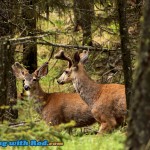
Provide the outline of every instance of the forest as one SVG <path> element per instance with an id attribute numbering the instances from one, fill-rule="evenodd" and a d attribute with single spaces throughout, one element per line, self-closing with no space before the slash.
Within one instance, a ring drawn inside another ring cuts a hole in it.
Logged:
<path id="1" fill-rule="evenodd" d="M 1 0 L 0 3 L 0 149 L 18 150 L 19 149 L 28 150 L 32 149 L 39 150 L 81 150 L 150 150 L 150 68 L 150 0 L 144 0 L 67 0 Z"/>

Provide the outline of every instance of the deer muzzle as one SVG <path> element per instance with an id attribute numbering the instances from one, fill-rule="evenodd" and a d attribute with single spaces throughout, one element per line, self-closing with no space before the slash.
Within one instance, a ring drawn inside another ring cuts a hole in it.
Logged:
<path id="1" fill-rule="evenodd" d="M 27 85 L 24 85 L 24 89 L 27 91 L 31 90 L 29 89 L 31 88 Z"/>
<path id="2" fill-rule="evenodd" d="M 58 84 L 62 84 L 63 86 L 64 82 L 58 79 L 57 82 Z"/>

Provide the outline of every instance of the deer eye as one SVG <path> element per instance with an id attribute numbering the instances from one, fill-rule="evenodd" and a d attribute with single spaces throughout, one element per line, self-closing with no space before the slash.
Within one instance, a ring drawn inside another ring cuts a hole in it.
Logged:
<path id="1" fill-rule="evenodd" d="M 65 71 L 66 74 L 70 73 L 68 72 L 70 71 Z"/>
<path id="2" fill-rule="evenodd" d="M 21 75 L 24 75 L 24 71 L 20 72 L 23 74 Z"/>
<path id="3" fill-rule="evenodd" d="M 33 81 L 37 81 L 37 79 L 35 78 L 33 78 Z"/>

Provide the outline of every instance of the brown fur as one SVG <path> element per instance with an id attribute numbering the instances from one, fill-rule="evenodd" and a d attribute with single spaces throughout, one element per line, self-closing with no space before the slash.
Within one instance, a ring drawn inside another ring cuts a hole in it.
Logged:
<path id="1" fill-rule="evenodd" d="M 19 78 L 23 80 L 24 80 L 24 86 L 29 87 L 30 95 L 30 99 L 36 101 L 34 102 L 39 104 L 37 108 L 36 109 L 41 115 L 44 120 L 52 125 L 58 125 L 58 124 L 70 122 L 73 119 L 76 123 L 75 127 L 83 127 L 89 125 L 90 125 L 96 122 L 91 113 L 90 109 L 89 109 L 87 104 L 83 101 L 82 100 L 78 94 L 74 93 L 45 93 L 40 86 L 39 82 L 38 73 L 39 71 L 40 73 L 40 77 L 45 75 L 47 74 L 46 70 L 47 70 L 46 65 L 41 66 L 41 68 L 37 69 L 33 74 L 29 74 L 26 69 L 22 67 L 19 63 L 15 63 L 12 67 L 15 75 Z M 26 74 L 22 73 L 26 71 Z M 37 106 L 36 104 L 34 107 Z M 36 79 L 35 81 L 33 80 Z"/>
<path id="2" fill-rule="evenodd" d="M 37 83 L 36 87 L 33 91 L 31 88 L 30 92 L 32 93 L 32 98 L 39 102 L 39 103 L 43 104 L 42 108 L 40 109 L 42 117 L 47 123 L 51 123 L 53 125 L 57 125 L 61 123 L 66 123 L 72 121 L 70 120 L 74 120 L 76 123 L 76 127 L 83 127 L 95 123 L 95 119 L 94 119 L 88 106 L 85 102 L 83 102 L 79 95 L 75 93 L 47 93 L 43 92 L 38 83 Z"/>
<path id="3" fill-rule="evenodd" d="M 111 131 L 118 126 L 123 122 L 126 116 L 126 103 L 125 90 L 125 86 L 120 84 L 98 84 L 89 78 L 85 70 L 83 65 L 80 60 L 79 64 L 75 64 L 69 68 L 66 69 L 66 70 L 58 80 L 58 83 L 62 84 L 67 83 L 72 81 L 74 86 L 76 90 L 80 95 L 83 100 L 88 104 L 94 117 L 101 125 L 98 133 L 102 133 L 106 132 Z"/>

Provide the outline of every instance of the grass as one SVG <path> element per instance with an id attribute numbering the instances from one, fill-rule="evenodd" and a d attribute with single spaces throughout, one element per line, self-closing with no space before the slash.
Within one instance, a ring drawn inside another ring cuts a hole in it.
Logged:
<path id="1" fill-rule="evenodd" d="M 79 150 L 83 149 L 86 150 L 123 150 L 124 148 L 125 136 L 126 135 L 119 130 L 117 130 L 113 132 L 114 133 L 103 135 L 105 136 L 91 135 L 84 135 L 80 137 L 81 136 L 70 136 L 70 139 L 68 140 L 64 140 L 64 145 L 62 146 L 49 146 L 43 147 L 39 146 L 21 147 L 7 147 L 4 149 L 9 150 L 20 150 L 18 149 L 28 150 L 32 149 L 37 150 L 43 149 L 44 150 Z M 1 147 L 0 149 L 2 149 Z"/>
<path id="2" fill-rule="evenodd" d="M 77 137 L 72 137 L 71 140 L 68 140 L 64 142 L 64 147 L 62 147 L 62 150 L 72 150 L 83 149 L 84 147 L 84 150 L 123 150 L 124 146 L 125 136 L 121 131 L 117 130 L 118 131 L 115 131 L 111 134 L 107 134 L 103 136 L 93 135 L 84 135 L 81 137 L 75 136 Z"/>

